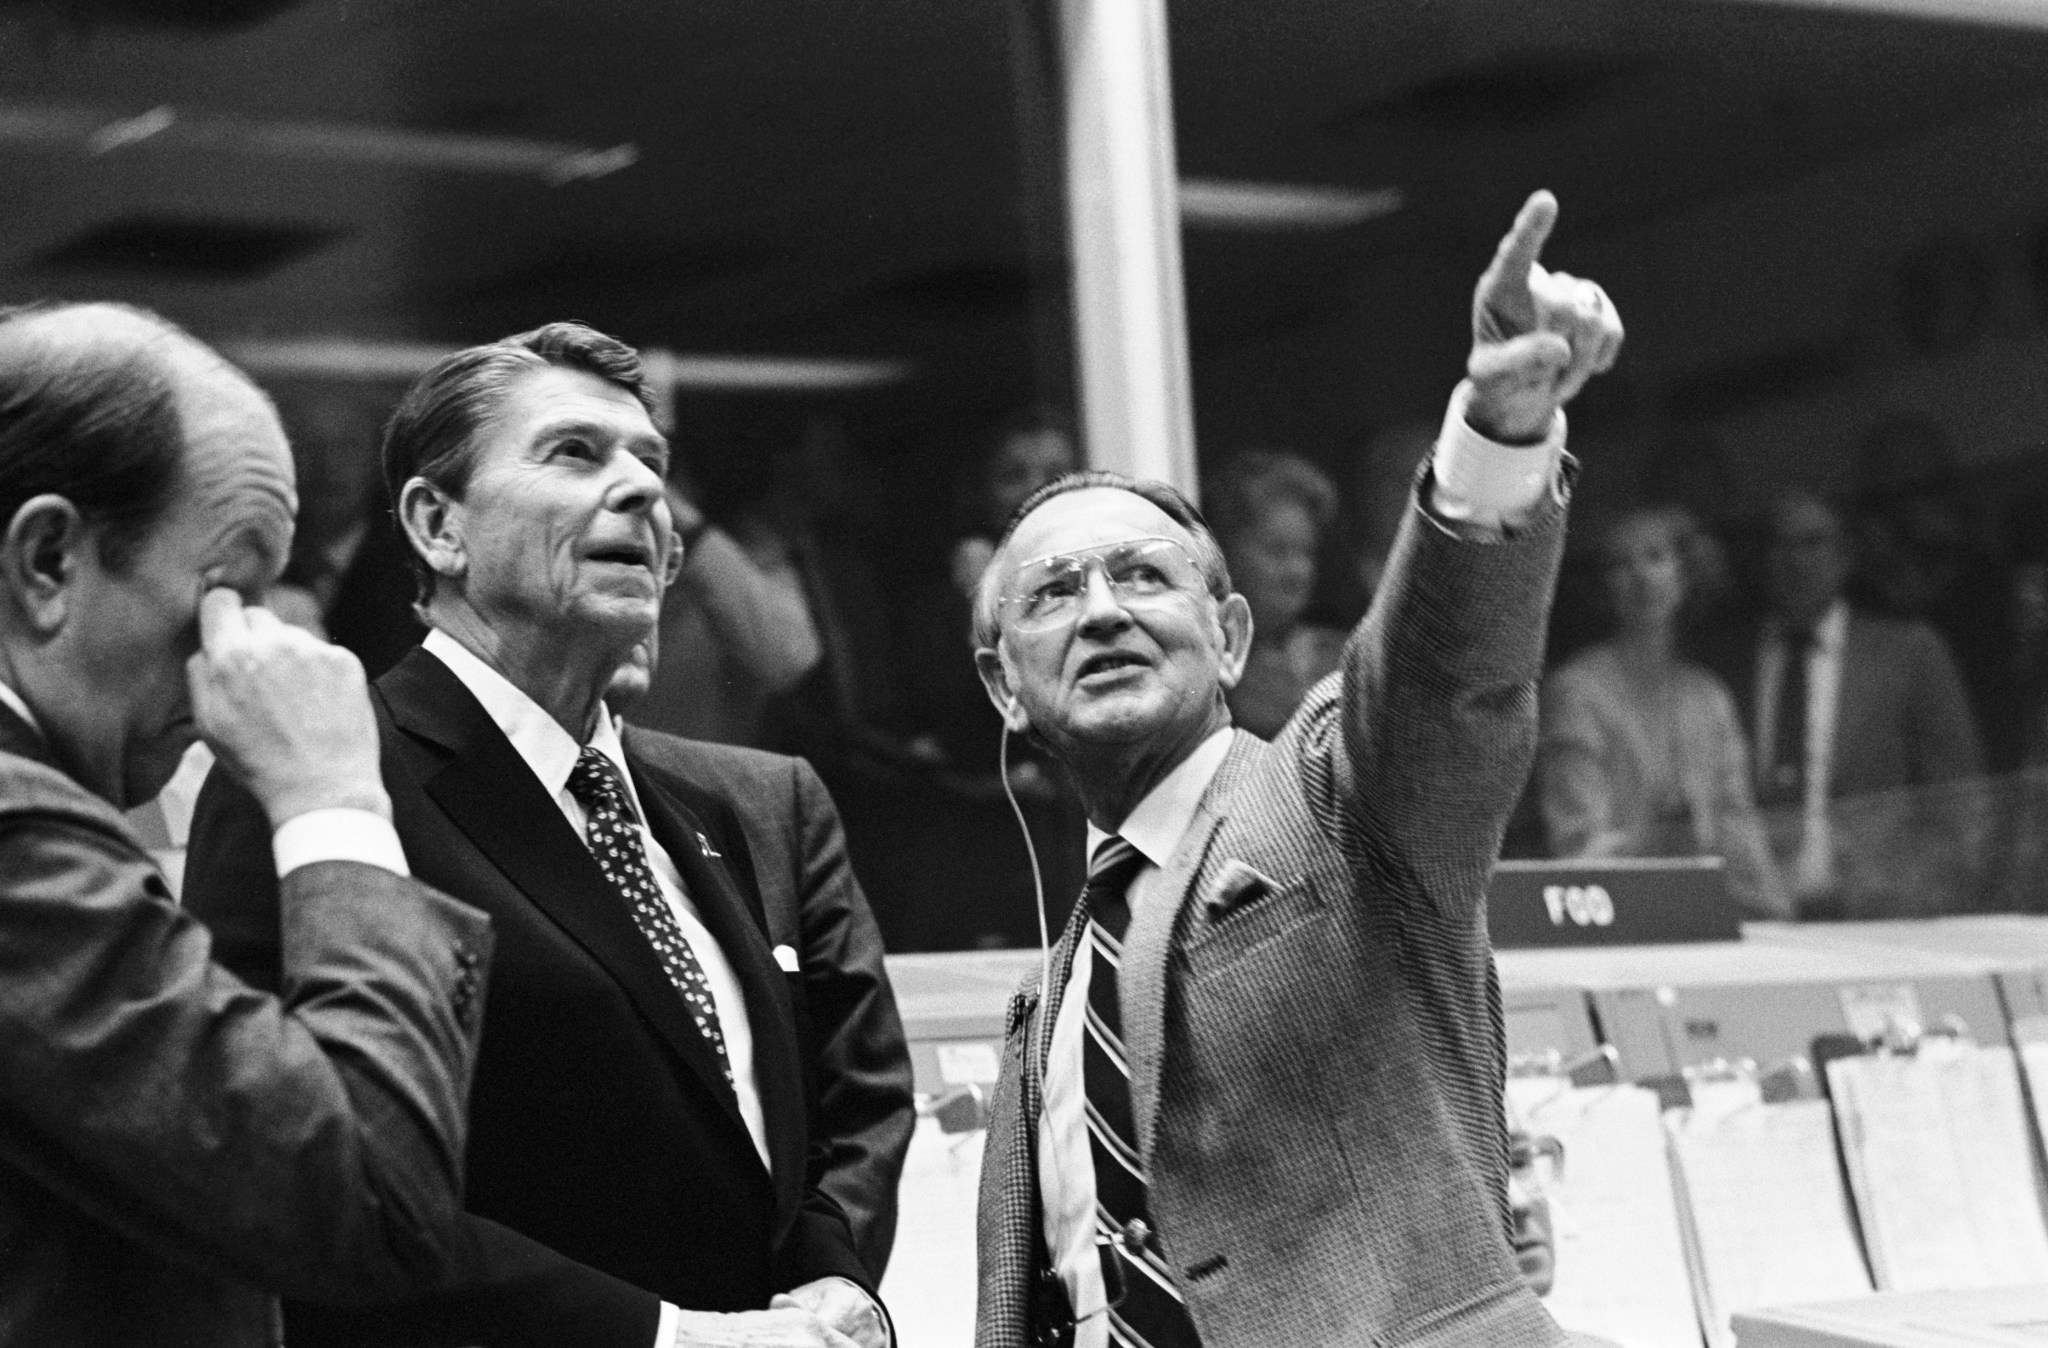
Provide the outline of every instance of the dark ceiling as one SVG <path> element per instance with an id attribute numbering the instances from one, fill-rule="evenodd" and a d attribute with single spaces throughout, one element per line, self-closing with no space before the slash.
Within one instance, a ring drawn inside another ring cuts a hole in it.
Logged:
<path id="1" fill-rule="evenodd" d="M 157 306 L 213 339 L 342 335 L 463 342 L 570 315 L 673 350 L 902 358 L 916 373 L 895 395 L 943 418 L 1056 391 L 1064 369 L 1061 281 L 1037 67 L 1049 46 L 1039 0 L 712 0 L 212 2 L 193 0 L 0 2 L 0 297 L 113 296 Z M 1401 188 L 1408 205 L 1387 219 L 1324 235 L 1189 232 L 1187 289 L 1197 355 L 1321 316 L 1344 275 L 1365 260 L 1479 258 L 1529 187 L 1550 185 L 1570 204 L 1569 229 L 1590 231 L 1666 213 L 2048 91 L 2045 35 L 1735 0 L 1398 0 L 1369 4 L 1179 0 L 1170 9 L 1181 168 L 1200 177 Z M 630 168 L 557 186 L 536 175 L 397 166 L 166 133 L 100 147 L 19 132 L 25 115 L 128 119 L 167 105 L 182 119 L 377 127 L 639 151 Z"/>

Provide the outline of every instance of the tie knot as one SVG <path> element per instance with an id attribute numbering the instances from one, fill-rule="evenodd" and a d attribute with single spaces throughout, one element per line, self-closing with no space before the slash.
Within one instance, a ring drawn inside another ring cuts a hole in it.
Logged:
<path id="1" fill-rule="evenodd" d="M 1099 846 L 1091 862 L 1087 879 L 1087 887 L 1092 891 L 1109 891 L 1121 893 L 1144 865 L 1146 858 L 1131 843 L 1119 837 L 1111 837 Z"/>
<path id="2" fill-rule="evenodd" d="M 589 810 L 604 805 L 627 814 L 627 799 L 616 768 L 608 757 L 594 747 L 584 747 L 566 783 L 571 794 Z"/>

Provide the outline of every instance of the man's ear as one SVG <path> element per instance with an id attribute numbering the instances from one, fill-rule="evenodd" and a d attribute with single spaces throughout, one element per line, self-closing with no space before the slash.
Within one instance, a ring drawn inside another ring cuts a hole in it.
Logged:
<path id="1" fill-rule="evenodd" d="M 407 481 L 400 493 L 397 512 L 399 524 L 412 549 L 438 577 L 456 579 L 467 573 L 466 549 L 459 525 L 459 504 L 439 486 L 416 476 Z"/>
<path id="2" fill-rule="evenodd" d="M 67 619 L 71 587 L 78 577 L 81 549 L 96 545 L 95 530 L 89 529 L 73 502 L 56 494 L 39 494 L 20 505 L 0 538 L 0 585 L 11 593 L 30 630 L 45 638 L 59 631 Z"/>
<path id="3" fill-rule="evenodd" d="M 679 531 L 671 527 L 667 545 L 663 586 L 663 593 L 676 582 L 687 559 Z"/>
<path id="4" fill-rule="evenodd" d="M 982 646 L 975 653 L 976 666 L 986 691 L 1011 734 L 1024 734 L 1030 727 L 1029 715 L 1018 698 L 1014 681 L 999 650 Z"/>
<path id="5" fill-rule="evenodd" d="M 1223 646 L 1219 663 L 1219 681 L 1225 690 L 1233 689 L 1241 679 L 1253 640 L 1253 621 L 1248 602 L 1241 594 L 1234 592 L 1218 603 L 1217 622 L 1222 634 Z"/>

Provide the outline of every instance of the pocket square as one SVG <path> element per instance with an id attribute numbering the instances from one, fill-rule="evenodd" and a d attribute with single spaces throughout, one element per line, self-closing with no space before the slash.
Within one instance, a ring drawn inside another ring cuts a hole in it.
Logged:
<path id="1" fill-rule="evenodd" d="M 800 972 L 799 958 L 794 948 L 786 944 L 780 944 L 773 947 L 773 956 L 779 968 L 786 973 L 795 973 Z"/>
<path id="2" fill-rule="evenodd" d="M 1220 919 L 1235 909 L 1275 891 L 1279 888 L 1279 883 L 1242 860 L 1230 859 L 1223 864 L 1215 882 L 1204 899 L 1204 906 L 1212 922 Z"/>

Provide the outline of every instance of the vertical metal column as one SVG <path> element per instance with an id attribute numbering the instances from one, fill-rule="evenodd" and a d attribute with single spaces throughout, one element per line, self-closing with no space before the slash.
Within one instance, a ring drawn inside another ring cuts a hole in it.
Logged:
<path id="1" fill-rule="evenodd" d="M 1089 465 L 1167 481 L 1192 494 L 1197 488 L 1189 381 L 1165 0 L 1059 0 L 1065 69 L 1067 186 L 1082 419 Z"/>

